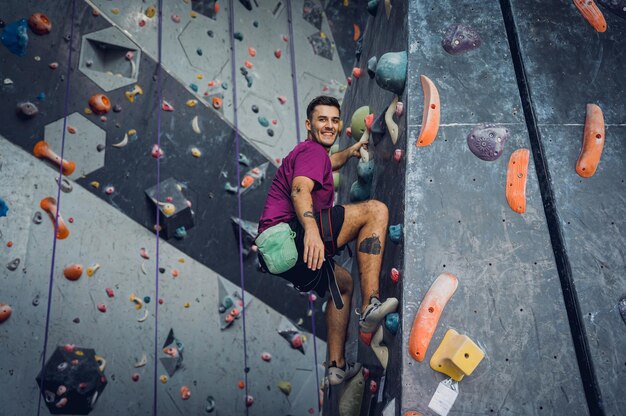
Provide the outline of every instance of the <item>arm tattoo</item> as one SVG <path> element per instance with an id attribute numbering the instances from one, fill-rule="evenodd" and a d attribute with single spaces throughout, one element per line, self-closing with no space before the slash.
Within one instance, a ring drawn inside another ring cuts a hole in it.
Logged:
<path id="1" fill-rule="evenodd" d="M 294 187 L 292 187 L 292 192 L 291 194 L 292 198 L 293 198 L 299 194 L 302 190 L 302 188 L 298 185 Z"/>
<path id="2" fill-rule="evenodd" d="M 311 211 L 305 211 L 303 215 L 303 217 L 307 218 L 305 217 L 315 218 L 313 212 Z"/>
<path id="3" fill-rule="evenodd" d="M 381 243 L 379 238 L 375 233 L 373 235 L 362 240 L 359 245 L 359 251 L 366 254 L 370 254 L 379 255 L 381 252 Z"/>

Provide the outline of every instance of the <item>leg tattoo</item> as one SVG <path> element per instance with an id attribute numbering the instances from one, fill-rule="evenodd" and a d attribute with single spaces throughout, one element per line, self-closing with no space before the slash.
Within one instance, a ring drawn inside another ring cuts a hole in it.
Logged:
<path id="1" fill-rule="evenodd" d="M 370 237 L 366 238 L 362 240 L 359 246 L 359 252 L 367 254 L 372 254 L 377 255 L 381 253 L 381 243 L 379 238 L 375 233 Z"/>

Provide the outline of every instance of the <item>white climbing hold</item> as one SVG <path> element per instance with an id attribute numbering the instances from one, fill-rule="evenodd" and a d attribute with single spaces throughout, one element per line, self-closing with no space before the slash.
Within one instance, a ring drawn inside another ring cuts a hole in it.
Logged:
<path id="1" fill-rule="evenodd" d="M 112 145 L 113 147 L 120 148 L 125 147 L 128 143 L 128 134 L 125 134 L 125 135 L 122 141 L 119 142 Z"/>
<path id="2" fill-rule="evenodd" d="M 393 144 L 396 145 L 398 138 L 398 125 L 394 122 L 393 118 L 396 108 L 398 101 L 398 96 L 395 96 L 393 100 L 389 106 L 385 114 L 385 122 Z"/>
<path id="3" fill-rule="evenodd" d="M 198 116 L 195 116 L 192 120 L 192 128 L 195 133 L 200 134 L 201 134 L 201 129 L 200 131 Z"/>

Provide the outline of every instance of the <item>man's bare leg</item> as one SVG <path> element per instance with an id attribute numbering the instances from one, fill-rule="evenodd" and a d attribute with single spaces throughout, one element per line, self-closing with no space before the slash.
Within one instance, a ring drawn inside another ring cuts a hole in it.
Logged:
<path id="1" fill-rule="evenodd" d="M 344 205 L 345 211 L 343 226 L 339 234 L 337 244 L 341 247 L 356 238 L 356 250 L 360 276 L 362 299 L 362 313 L 367 307 L 372 296 L 379 297 L 379 277 L 382 265 L 388 222 L 388 209 L 381 201 L 370 200 L 362 203 Z"/>
<path id="2" fill-rule="evenodd" d="M 353 286 L 352 278 L 349 272 L 344 268 L 335 263 L 335 273 L 340 292 L 343 300 L 344 306 L 341 310 L 337 310 L 331 298 L 326 306 L 326 321 L 328 334 L 327 339 L 327 346 L 329 357 L 329 365 L 335 360 L 337 367 L 343 367 L 345 363 L 344 352 L 346 333 L 349 320 L 350 308 Z"/>

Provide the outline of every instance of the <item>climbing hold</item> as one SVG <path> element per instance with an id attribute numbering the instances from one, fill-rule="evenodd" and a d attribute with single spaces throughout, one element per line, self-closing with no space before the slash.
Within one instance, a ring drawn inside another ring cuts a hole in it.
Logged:
<path id="1" fill-rule="evenodd" d="M 352 77 L 347 77 L 347 83 L 349 86 L 352 85 Z"/>
<path id="2" fill-rule="evenodd" d="M 181 19 L 181 17 L 180 16 L 176 14 L 172 14 L 171 17 L 172 21 L 176 23 L 180 23 Z"/>
<path id="3" fill-rule="evenodd" d="M 252 47 L 249 47 L 248 50 L 248 52 L 251 57 L 255 57 L 257 52 L 256 53 L 256 49 Z"/>
<path id="4" fill-rule="evenodd" d="M 120 13 L 120 9 L 118 8 L 112 8 L 111 11 L 112 14 L 117 15 Z"/>
<path id="5" fill-rule="evenodd" d="M 102 115 L 106 114 L 110 111 L 111 107 L 111 103 L 109 99 L 106 95 L 102 94 L 96 94 L 91 96 L 89 100 L 89 106 L 93 113 L 98 115 Z"/>
<path id="6" fill-rule="evenodd" d="M 395 115 L 399 118 L 400 117 L 403 115 L 403 111 L 404 107 L 403 102 L 398 101 L 396 105 Z"/>
<path id="7" fill-rule="evenodd" d="M 115 296 L 114 292 L 112 288 L 105 288 L 105 292 L 106 292 L 108 297 L 111 298 L 113 298 Z"/>
<path id="8" fill-rule="evenodd" d="M 607 24 L 605 19 L 602 13 L 597 6 L 593 0 L 573 0 L 574 4 L 579 11 L 585 19 L 596 31 L 601 33 L 605 32 L 607 28 Z"/>
<path id="9" fill-rule="evenodd" d="M 376 73 L 377 62 L 377 58 L 376 56 L 372 56 L 367 62 L 367 72 L 369 77 L 373 79 L 375 77 Z"/>
<path id="10" fill-rule="evenodd" d="M 402 230 L 402 224 L 398 224 L 396 225 L 390 225 L 389 228 L 389 237 L 392 242 L 396 244 L 400 243 L 402 240 L 403 235 Z"/>
<path id="11" fill-rule="evenodd" d="M 254 105 L 252 105 L 251 109 L 254 113 L 258 113 L 259 109 L 258 106 Z"/>
<path id="12" fill-rule="evenodd" d="M 192 157 L 193 156 L 197 158 L 201 157 L 202 153 L 198 148 L 194 147 L 191 150 Z"/>
<path id="13" fill-rule="evenodd" d="M 369 0 L 367 6 L 367 10 L 370 15 L 375 16 L 377 15 L 377 12 L 379 4 L 379 0 Z"/>
<path id="14" fill-rule="evenodd" d="M 98 310 L 103 313 L 106 313 L 107 309 L 107 306 L 104 304 L 98 304 L 97 307 Z"/>
<path id="15" fill-rule="evenodd" d="M 150 257 L 148 253 L 147 249 L 142 247 L 140 250 L 140 256 L 145 259 L 150 259 Z"/>
<path id="16" fill-rule="evenodd" d="M 235 32 L 233 35 L 234 39 L 238 40 L 239 41 L 243 41 L 243 37 L 244 38 L 242 33 L 240 32 Z"/>
<path id="17" fill-rule="evenodd" d="M 201 129 L 200 131 L 198 116 L 195 116 L 192 120 L 192 127 L 193 131 L 197 134 L 201 134 Z"/>
<path id="18" fill-rule="evenodd" d="M 529 157 L 530 153 L 528 149 L 517 149 L 511 156 L 508 164 L 506 189 L 505 193 L 508 204 L 515 212 L 524 213 L 526 206 L 526 185 Z"/>
<path id="19" fill-rule="evenodd" d="M 128 143 L 128 134 L 125 134 L 123 139 L 119 142 L 111 145 L 114 147 L 119 148 L 125 147 Z"/>
<path id="20" fill-rule="evenodd" d="M 305 354 L 303 343 L 302 335 L 297 331 L 292 329 L 280 330 L 279 333 L 284 339 L 288 341 L 291 347 L 298 350 L 303 354 Z"/>
<path id="21" fill-rule="evenodd" d="M 397 268 L 392 268 L 390 272 L 390 276 L 391 280 L 395 283 L 398 283 L 400 279 L 400 273 Z"/>
<path id="22" fill-rule="evenodd" d="M 115 188 L 112 186 L 106 186 L 104 189 L 105 194 L 110 195 L 111 195 L 115 192 Z"/>
<path id="23" fill-rule="evenodd" d="M 384 369 L 386 369 L 388 364 L 389 352 L 387 347 L 383 343 L 383 336 L 384 334 L 383 325 L 380 325 L 374 335 L 371 339 L 370 345 L 374 353 L 377 357 L 381 364 Z"/>
<path id="24" fill-rule="evenodd" d="M 442 40 L 442 45 L 445 51 L 450 54 L 455 55 L 461 54 L 478 48 L 481 46 L 481 39 L 479 34 L 471 27 L 460 24 L 456 24 L 447 28 L 444 36 Z"/>
<path id="25" fill-rule="evenodd" d="M 8 206 L 5 201 L 1 198 L 0 199 L 0 217 L 5 217 L 9 210 Z"/>
<path id="26" fill-rule="evenodd" d="M 626 325 L 626 294 L 623 294 L 618 303 L 618 309 L 622 319 Z"/>
<path id="27" fill-rule="evenodd" d="M 385 10 L 387 18 L 388 19 L 390 18 L 391 10 L 392 9 L 391 0 L 384 0 Z"/>
<path id="28" fill-rule="evenodd" d="M 57 218 L 58 216 L 57 239 L 64 239 L 68 237 L 70 233 L 61 216 L 57 212 L 57 202 L 55 198 L 51 197 L 46 197 L 48 198 L 43 198 L 40 202 L 41 209 L 45 211 L 48 215 L 52 222 L 54 227 L 56 217 Z"/>
<path id="29" fill-rule="evenodd" d="M 361 35 L 361 31 L 359 26 L 355 23 L 353 25 L 354 34 L 353 35 L 353 41 L 358 41 Z"/>
<path id="30" fill-rule="evenodd" d="M 96 263 L 96 264 L 93 265 L 87 268 L 86 272 L 87 272 L 88 277 L 92 277 L 97 271 L 100 267 L 100 265 Z"/>
<path id="31" fill-rule="evenodd" d="M 398 137 L 398 125 L 394 122 L 393 117 L 395 113 L 398 102 L 398 96 L 395 96 L 385 113 L 385 121 L 387 129 L 390 135 L 391 140 L 394 145 L 397 143 Z"/>
<path id="32" fill-rule="evenodd" d="M 395 312 L 387 315 L 386 314 L 385 321 L 385 327 L 391 334 L 395 336 L 397 332 L 399 325 L 399 313 Z"/>
<path id="33" fill-rule="evenodd" d="M 141 87 L 139 85 L 135 85 L 131 91 L 126 91 L 125 94 L 126 97 L 130 103 L 133 103 L 135 99 L 136 95 L 143 95 L 143 91 Z"/>
<path id="34" fill-rule="evenodd" d="M 260 123 L 263 127 L 267 127 L 269 126 L 269 122 L 267 118 L 264 116 L 259 116 L 258 119 L 259 125 Z"/>
<path id="35" fill-rule="evenodd" d="M 10 305 L 0 303 L 0 323 L 2 323 L 9 319 L 12 313 L 12 309 Z"/>
<path id="36" fill-rule="evenodd" d="M 440 100 L 438 91 L 435 85 L 428 77 L 421 75 L 420 77 L 424 93 L 424 107 L 421 130 L 418 138 L 416 142 L 416 146 L 421 147 L 430 145 L 434 140 L 438 132 L 440 121 Z"/>
<path id="37" fill-rule="evenodd" d="M 140 374 L 138 373 L 133 373 L 131 376 L 131 380 L 134 382 L 138 382 L 140 378 Z"/>
<path id="38" fill-rule="evenodd" d="M 189 387 L 185 386 L 182 386 L 180 389 L 180 395 L 182 400 L 187 400 L 190 398 L 191 394 Z"/>
<path id="39" fill-rule="evenodd" d="M 277 383 L 277 386 L 281 392 L 287 396 L 289 396 L 292 390 L 292 386 L 290 382 L 282 380 Z"/>
<path id="40" fill-rule="evenodd" d="M 399 96 L 401 96 L 404 91 L 407 73 L 407 54 L 405 50 L 400 52 L 389 52 L 382 55 L 377 64 L 375 77 L 378 85 L 384 89 L 392 92 Z"/>
<path id="41" fill-rule="evenodd" d="M 250 395 L 246 395 L 245 401 L 246 407 L 251 407 L 253 405 L 254 401 L 254 400 L 253 396 Z"/>
<path id="42" fill-rule="evenodd" d="M 19 267 L 20 261 L 20 259 L 19 258 L 15 258 L 7 264 L 7 269 L 11 271 L 15 271 Z"/>
<path id="43" fill-rule="evenodd" d="M 263 352 L 261 355 L 262 360 L 266 362 L 270 362 L 272 358 L 271 354 L 268 352 Z"/>
<path id="44" fill-rule="evenodd" d="M 162 102 L 162 106 L 161 106 L 163 111 L 172 112 L 174 111 L 174 108 L 170 103 L 163 99 Z"/>
<path id="45" fill-rule="evenodd" d="M 369 389 L 371 394 L 374 395 L 377 393 L 378 389 L 378 385 L 375 380 L 370 380 Z M 386 367 L 387 366 L 383 367 L 386 368 Z"/>
<path id="46" fill-rule="evenodd" d="M 75 134 L 77 131 L 75 127 L 71 126 L 67 126 L 67 132 L 70 134 Z"/>
<path id="47" fill-rule="evenodd" d="M 27 23 L 26 19 L 21 19 L 12 23 L 11 23 L 5 27 L 0 37 L 0 41 L 5 45 L 10 52 L 18 56 L 24 56 L 26 52 L 26 48 L 28 44 Z"/>
<path id="48" fill-rule="evenodd" d="M 467 143 L 470 150 L 474 155 L 483 160 L 488 161 L 493 161 L 499 158 L 503 152 L 504 146 L 510 136 L 509 129 L 492 124 L 482 124 L 473 128 L 467 138 Z"/>
<path id="49" fill-rule="evenodd" d="M 152 18 L 155 16 L 156 12 L 156 7 L 152 5 L 153 6 L 150 6 L 146 9 L 145 14 L 148 18 Z"/>
<path id="50" fill-rule="evenodd" d="M 219 110 L 222 106 L 222 100 L 219 96 L 215 96 L 213 97 L 212 98 L 212 104 L 214 108 L 214 109 Z"/>
<path id="51" fill-rule="evenodd" d="M 356 67 L 352 69 L 352 76 L 357 79 L 360 78 L 361 74 L 362 74 L 362 70 L 360 68 Z"/>
<path id="52" fill-rule="evenodd" d="M 63 271 L 64 275 L 67 279 L 71 281 L 75 281 L 79 279 L 82 275 L 83 271 L 83 266 L 80 264 L 71 264 L 67 266 L 66 266 Z"/>
<path id="53" fill-rule="evenodd" d="M 41 224 L 42 220 L 42 216 L 41 212 L 37 211 L 33 214 L 32 222 L 38 225 L 39 224 Z"/>
<path id="54" fill-rule="evenodd" d="M 18 103 L 16 111 L 17 111 L 18 116 L 19 116 L 24 119 L 28 119 L 32 118 L 37 115 L 39 111 L 36 105 L 31 102 L 21 102 L 23 103 Z"/>
<path id="55" fill-rule="evenodd" d="M 357 166 L 357 180 L 351 185 L 350 194 L 350 202 L 357 202 L 366 200 L 370 198 L 373 178 L 375 169 L 375 165 L 373 160 L 366 161 L 360 160 Z"/>
<path id="56" fill-rule="evenodd" d="M 162 204 L 160 209 L 166 216 L 170 216 L 174 214 L 176 210 L 175 205 L 171 203 L 165 203 L 163 204 Z"/>
<path id="57" fill-rule="evenodd" d="M 594 104 L 587 104 L 586 109 L 586 116 L 582 147 L 576 165 L 576 171 L 579 176 L 587 178 L 594 175 L 597 169 L 602 153 L 605 140 L 605 131 L 603 113 L 599 106 Z"/>
<path id="58" fill-rule="evenodd" d="M 281 105 L 282 103 L 283 105 L 287 102 L 287 98 L 284 96 L 278 96 L 277 98 Z"/>
<path id="59" fill-rule="evenodd" d="M 28 20 L 28 25 L 33 32 L 38 35 L 45 35 L 50 33 L 52 28 L 52 24 L 49 17 L 42 13 L 38 12 L 31 15 Z"/>
<path id="60" fill-rule="evenodd" d="M 449 329 L 444 336 L 439 346 L 432 356 L 430 362 L 430 367 L 434 370 L 447 375 L 457 381 L 461 381 L 464 377 L 472 374 L 472 373 L 484 357 L 484 353 L 469 337 L 460 334 L 453 329 Z"/>
<path id="61" fill-rule="evenodd" d="M 279 49 L 278 49 L 274 51 L 274 54 L 277 59 L 280 59 L 282 55 L 282 51 Z"/>
<path id="62" fill-rule="evenodd" d="M 434 333 L 443 310 L 449 300 L 455 292 L 458 285 L 458 280 L 456 276 L 450 273 L 441 273 L 433 283 L 424 297 L 416 314 L 412 327 L 409 339 L 409 355 L 419 362 L 423 361 L 431 339 Z"/>
<path id="63" fill-rule="evenodd" d="M 274 132 L 273 129 L 269 128 L 268 127 L 267 132 L 268 136 L 272 137 L 274 136 Z"/>
<path id="64" fill-rule="evenodd" d="M 166 384 L 168 381 L 168 377 L 165 375 L 161 375 L 159 378 L 162 384 Z"/>
<path id="65" fill-rule="evenodd" d="M 192 84 L 189 84 L 190 89 L 195 92 L 198 92 L 198 86 L 194 83 L 190 83 Z"/>
<path id="66" fill-rule="evenodd" d="M 616 15 L 626 20 L 626 0 L 597 0 L 601 5 Z"/>
<path id="67" fill-rule="evenodd" d="M 191 100 L 187 100 L 185 104 L 187 107 L 192 108 L 196 106 L 198 102 L 198 101 L 194 99 L 189 99 Z"/>
<path id="68" fill-rule="evenodd" d="M 154 144 L 151 151 L 151 154 L 153 158 L 158 159 L 164 156 L 164 151 L 160 148 L 158 144 Z"/>
<path id="69" fill-rule="evenodd" d="M 354 140 L 359 141 L 362 137 L 367 128 L 365 122 L 365 117 L 369 115 L 370 111 L 369 106 L 362 106 L 357 109 L 353 114 L 351 121 L 350 132 L 351 130 L 351 136 Z"/>
<path id="70" fill-rule="evenodd" d="M 93 188 L 98 189 L 99 189 L 100 185 L 101 184 L 97 181 L 93 181 L 91 182 L 90 183 L 90 184 Z"/>
<path id="71" fill-rule="evenodd" d="M 395 149 L 394 154 L 394 160 L 398 163 L 400 162 L 402 158 L 404 153 L 402 149 Z"/>

